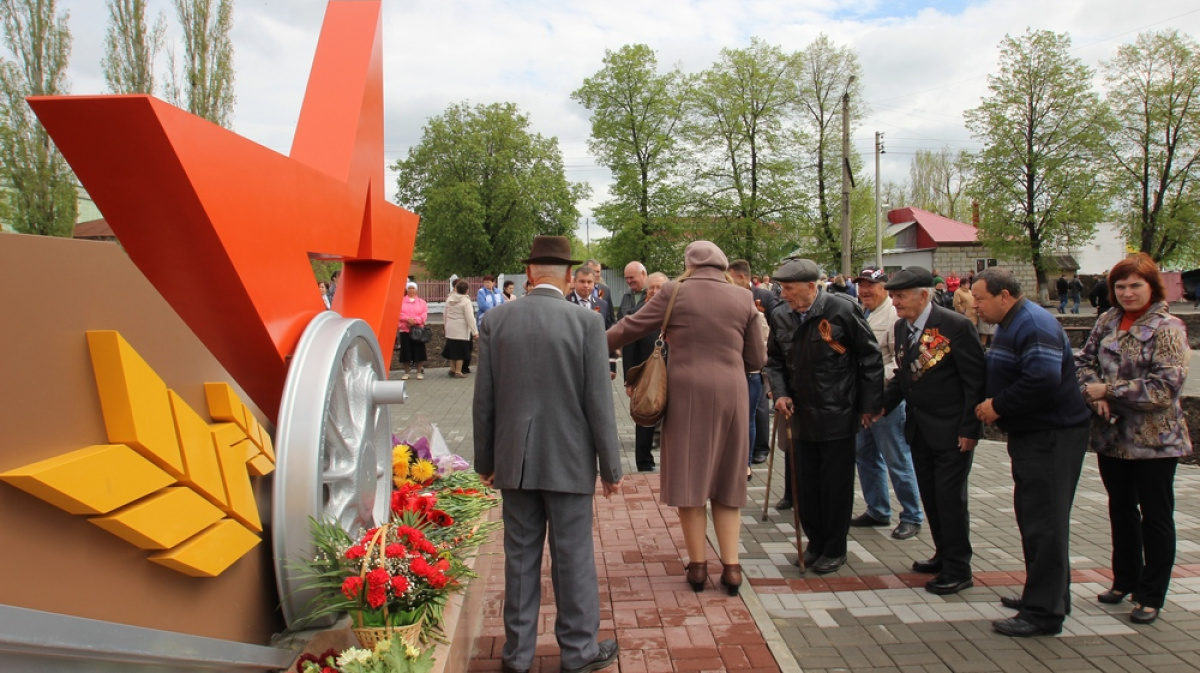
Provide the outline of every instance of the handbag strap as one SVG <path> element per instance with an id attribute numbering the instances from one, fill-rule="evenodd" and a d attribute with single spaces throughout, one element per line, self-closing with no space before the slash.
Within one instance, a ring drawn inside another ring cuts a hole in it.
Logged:
<path id="1" fill-rule="evenodd" d="M 685 279 L 680 279 L 674 289 L 660 329 L 660 333 L 656 341 L 656 348 L 659 347 L 665 336 L 665 331 L 667 327 L 675 302 L 678 297 L 681 286 Z"/>

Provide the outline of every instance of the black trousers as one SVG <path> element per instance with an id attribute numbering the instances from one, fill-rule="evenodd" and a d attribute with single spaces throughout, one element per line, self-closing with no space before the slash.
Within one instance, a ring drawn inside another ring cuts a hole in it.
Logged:
<path id="1" fill-rule="evenodd" d="M 756 428 L 755 445 L 750 448 L 751 454 L 758 452 L 765 454 L 770 451 L 770 425 L 769 427 L 770 414 L 769 410 L 770 402 L 766 395 L 764 387 L 764 393 L 761 397 L 755 409 L 755 422 Z"/>
<path id="2" fill-rule="evenodd" d="M 974 457 L 974 451 L 961 452 L 958 446 L 933 446 L 925 440 L 918 428 L 911 445 L 911 453 L 920 496 L 934 544 L 936 557 L 942 561 L 942 576 L 951 580 L 964 580 L 972 576 L 971 563 L 973 551 L 970 541 L 970 519 L 968 501 L 968 480 Z"/>
<path id="3" fill-rule="evenodd" d="M 1056 627 L 1062 625 L 1069 602 L 1070 569 L 1069 554 L 1070 514 L 1088 443 L 1089 427 L 1082 426 L 1024 433 L 1009 433 L 1008 450 L 1012 465 L 1015 513 L 1022 541 L 1027 576 L 1022 598 L 1025 603 L 1018 616 L 1039 626 Z"/>
<path id="4" fill-rule="evenodd" d="M 1113 590 L 1133 593 L 1133 600 L 1148 608 L 1163 608 L 1175 559 L 1176 543 L 1173 484 L 1178 462 L 1177 458 L 1129 460 L 1100 455 L 1099 460 L 1100 475 L 1109 496 L 1109 511 L 1113 543 L 1112 564 L 1114 575 Z"/>
<path id="5" fill-rule="evenodd" d="M 652 452 L 653 439 L 655 432 L 655 427 L 644 427 L 639 425 L 635 425 L 635 460 L 638 471 L 648 471 L 655 468 L 655 462 Z"/>
<path id="6" fill-rule="evenodd" d="M 800 494 L 796 503 L 802 529 L 809 541 L 807 548 L 821 556 L 833 558 L 846 555 L 849 524 L 852 514 L 855 479 L 855 436 L 846 438 L 817 442 L 795 440 Z"/>

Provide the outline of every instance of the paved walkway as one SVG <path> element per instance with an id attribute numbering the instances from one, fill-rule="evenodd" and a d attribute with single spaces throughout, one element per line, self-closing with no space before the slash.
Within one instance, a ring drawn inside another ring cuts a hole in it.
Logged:
<path id="1" fill-rule="evenodd" d="M 684 546 L 674 513 L 657 502 L 658 477 L 633 471 L 633 429 L 618 380 L 613 387 L 628 487 L 610 501 L 597 497 L 597 563 L 601 576 L 602 637 L 616 637 L 622 649 L 619 672 L 666 671 L 858 671 L 876 673 L 927 672 L 1123 671 L 1200 672 L 1200 520 L 1193 505 L 1200 497 L 1200 468 L 1182 465 L 1176 480 L 1178 545 L 1177 569 L 1162 617 L 1154 625 L 1134 627 L 1127 618 L 1131 606 L 1100 605 L 1094 597 L 1108 586 L 1109 534 L 1105 496 L 1092 455 L 1086 461 L 1072 517 L 1073 612 L 1059 638 L 1012 639 L 993 633 L 989 621 L 1013 614 L 999 605 L 998 597 L 1021 590 L 1023 564 L 1013 511 L 1010 465 L 1002 443 L 984 441 L 978 446 L 970 489 L 976 587 L 951 597 L 934 596 L 921 588 L 928 577 L 909 572 L 911 561 L 933 553 L 928 531 L 902 543 L 889 538 L 890 528 L 851 529 L 848 564 L 832 575 L 801 574 L 792 564 L 795 552 L 791 512 L 768 511 L 768 521 L 761 521 L 763 499 L 772 504 L 782 495 L 781 459 L 767 494 L 765 465 L 756 467 L 744 516 L 742 562 L 748 581 L 739 598 L 728 597 L 715 586 L 697 595 L 683 581 Z M 471 402 L 474 378 L 449 379 L 444 369 L 430 371 L 425 381 L 410 381 L 410 403 L 393 409 L 393 426 L 401 429 L 415 413 L 423 413 L 439 425 L 453 451 L 471 459 Z M 483 629 L 470 666 L 473 671 L 500 670 L 502 569 L 498 567 L 488 582 Z M 534 671 L 557 671 L 558 657 L 553 635 L 553 601 L 547 576 L 544 587 L 541 634 Z M 719 561 L 710 561 L 710 576 L 719 574 Z"/>

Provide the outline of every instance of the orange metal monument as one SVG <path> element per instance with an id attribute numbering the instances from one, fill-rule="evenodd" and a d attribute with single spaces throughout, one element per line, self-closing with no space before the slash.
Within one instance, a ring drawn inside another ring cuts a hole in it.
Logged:
<path id="1" fill-rule="evenodd" d="M 269 417 L 276 419 L 289 359 L 310 319 L 323 310 L 309 262 L 310 256 L 346 261 L 332 309 L 344 316 L 363 319 L 373 328 L 383 351 L 390 353 L 416 234 L 418 216 L 385 201 L 383 132 L 382 45 L 378 0 L 330 2 L 290 154 L 282 155 L 180 109 L 147 95 L 35 97 L 28 101 L 138 267 Z"/>
<path id="2" fill-rule="evenodd" d="M 0 448 L 0 526 L 10 551 L 0 562 L 0 654 L 8 664 L 51 670 L 270 670 L 290 661 L 296 651 L 270 642 L 285 625 L 296 626 L 303 598 L 288 563 L 311 553 L 307 518 L 325 516 L 353 528 L 385 517 L 391 484 L 389 403 L 403 402 L 403 384 L 388 382 L 383 353 L 390 354 L 417 228 L 417 216 L 384 200 L 381 1 L 343 0 L 329 3 L 290 156 L 284 156 L 148 95 L 35 97 L 28 101 L 109 223 L 129 257 L 110 244 L 0 235 L 0 261 L 29 284 L 15 305 L 28 326 L 0 334 L 0 347 L 30 355 L 0 363 L 12 399 L 0 408 L 7 441 Z M 344 267 L 332 311 L 323 310 L 309 259 L 342 260 Z"/>

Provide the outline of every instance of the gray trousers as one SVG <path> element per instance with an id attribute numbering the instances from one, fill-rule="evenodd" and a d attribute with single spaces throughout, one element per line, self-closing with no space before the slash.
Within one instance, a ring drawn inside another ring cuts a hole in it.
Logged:
<path id="1" fill-rule="evenodd" d="M 504 489 L 502 515 L 504 525 L 505 591 L 503 614 L 506 638 L 502 656 L 505 664 L 520 670 L 530 669 L 535 655 L 540 607 L 543 551 L 548 532 L 551 559 L 551 578 L 557 605 L 555 632 L 561 652 L 561 668 L 580 668 L 598 656 L 599 593 L 593 546 L 593 494 L 577 494 L 532 490 Z"/>

